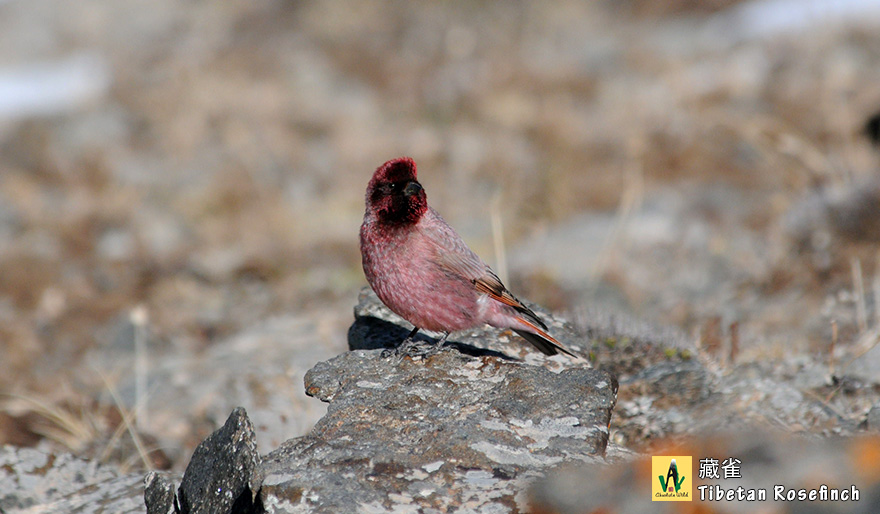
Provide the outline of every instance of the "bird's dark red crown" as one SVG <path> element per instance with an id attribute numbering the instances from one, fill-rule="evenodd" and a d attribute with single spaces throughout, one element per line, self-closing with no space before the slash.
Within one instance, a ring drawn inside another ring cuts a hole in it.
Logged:
<path id="1" fill-rule="evenodd" d="M 376 215 L 381 222 L 393 224 L 408 224 L 415 223 L 427 210 L 427 202 L 426 195 L 419 184 L 414 193 L 412 188 L 405 190 L 406 183 L 417 182 L 417 169 L 414 160 L 408 157 L 401 157 L 388 161 L 379 167 L 375 172 L 367 187 L 367 205 Z"/>
<path id="2" fill-rule="evenodd" d="M 417 180 L 417 168 L 413 159 L 409 157 L 400 157 L 386 162 L 375 171 L 372 182 L 401 182 L 411 180 Z"/>

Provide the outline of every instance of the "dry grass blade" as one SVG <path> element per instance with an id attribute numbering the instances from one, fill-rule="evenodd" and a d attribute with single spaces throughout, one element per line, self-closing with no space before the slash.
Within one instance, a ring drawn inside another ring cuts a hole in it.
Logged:
<path id="1" fill-rule="evenodd" d="M 22 395 L 11 393 L 5 393 L 1 395 L 23 402 L 22 407 L 13 409 L 7 404 L 3 405 L 4 410 L 30 411 L 40 416 L 50 423 L 44 427 L 37 426 L 29 428 L 35 433 L 50 440 L 54 441 L 73 451 L 79 451 L 89 442 L 94 440 L 99 432 L 94 422 L 83 412 L 78 416 L 66 410 L 62 407 L 45 402 L 31 396 Z"/>
<path id="2" fill-rule="evenodd" d="M 503 283 L 508 284 L 506 249 L 503 234 L 503 222 L 501 214 L 501 209 L 502 197 L 500 191 L 494 195 L 491 204 L 491 224 L 494 248 L 496 260 L 496 272 Z"/>
<path id="3" fill-rule="evenodd" d="M 831 341 L 829 351 L 829 376 L 833 376 L 835 369 L 835 353 L 837 345 L 838 339 L 838 324 L 836 319 L 831 319 Z"/>
<path id="4" fill-rule="evenodd" d="M 640 206 L 644 197 L 644 171 L 642 161 L 645 145 L 642 140 L 631 141 L 631 153 L 633 157 L 630 164 L 626 168 L 624 174 L 625 185 L 617 211 L 615 224 L 598 253 L 595 267 L 590 275 L 593 282 L 604 273 L 612 259 L 614 248 L 624 228 L 634 213 Z"/>
<path id="5" fill-rule="evenodd" d="M 114 402 L 114 403 L 122 418 L 122 424 L 128 432 L 138 452 L 140 459 L 148 471 L 155 470 L 150 461 L 149 456 L 139 435 L 138 434 L 133 422 L 131 413 L 124 407 L 115 388 L 104 373 L 99 370 L 96 370 L 104 383 Z M 108 453 L 109 447 L 104 453 Z"/>
<path id="6" fill-rule="evenodd" d="M 854 290 L 854 299 L 856 306 L 856 312 L 858 328 L 860 333 L 864 333 L 867 329 L 867 312 L 864 283 L 860 260 L 856 257 L 852 257 L 850 262 L 851 266 Z"/>
<path id="7" fill-rule="evenodd" d="M 146 347 L 147 343 L 146 328 L 148 320 L 148 311 L 144 305 L 138 305 L 130 311 L 130 319 L 134 328 L 135 352 L 135 382 L 136 388 L 135 415 L 135 423 L 139 429 L 148 424 L 148 415 L 146 390 L 147 386 L 147 370 L 148 366 L 147 357 L 148 353 Z"/>
<path id="8" fill-rule="evenodd" d="M 878 252 L 877 263 L 876 263 L 874 275 L 872 283 L 874 307 L 874 321 L 875 325 L 880 326 L 880 252 Z"/>

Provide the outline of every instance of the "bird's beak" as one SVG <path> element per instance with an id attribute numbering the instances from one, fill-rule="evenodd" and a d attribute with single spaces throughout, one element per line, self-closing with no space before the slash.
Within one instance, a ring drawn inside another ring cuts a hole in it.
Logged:
<path id="1" fill-rule="evenodd" d="M 418 194 L 423 188 L 418 182 L 414 181 L 408 182 L 403 190 L 403 194 L 406 196 L 413 196 Z"/>

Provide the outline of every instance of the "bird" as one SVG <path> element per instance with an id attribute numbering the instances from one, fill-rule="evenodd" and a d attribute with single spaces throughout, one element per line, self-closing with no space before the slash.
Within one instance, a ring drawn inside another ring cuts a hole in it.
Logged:
<path id="1" fill-rule="evenodd" d="M 414 336 L 421 330 L 444 333 L 435 349 L 441 349 L 450 333 L 489 324 L 494 327 L 513 330 L 545 355 L 565 354 L 579 358 L 549 334 L 545 323 L 506 288 L 496 273 L 475 254 L 451 226 L 428 204 L 425 189 L 418 181 L 416 163 L 411 157 L 400 157 L 386 162 L 376 169 L 366 189 L 364 218 L 359 232 L 363 269 L 368 282 L 385 306 L 415 326 L 403 343 L 414 344 Z"/>

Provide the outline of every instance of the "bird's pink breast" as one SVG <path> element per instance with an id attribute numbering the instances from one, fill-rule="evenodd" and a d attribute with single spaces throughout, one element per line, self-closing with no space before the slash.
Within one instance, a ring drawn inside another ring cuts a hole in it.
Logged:
<path id="1" fill-rule="evenodd" d="M 437 250 L 420 232 L 417 225 L 379 231 L 375 225 L 365 223 L 361 230 L 361 245 L 365 275 L 378 297 L 393 311 L 417 327 L 433 331 L 456 331 L 481 325 L 485 320 L 484 305 L 477 301 L 479 295 L 468 280 L 447 271 L 436 264 L 435 257 Z"/>

